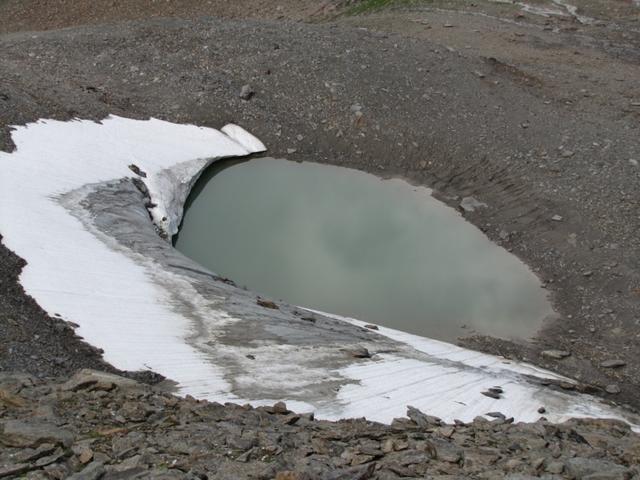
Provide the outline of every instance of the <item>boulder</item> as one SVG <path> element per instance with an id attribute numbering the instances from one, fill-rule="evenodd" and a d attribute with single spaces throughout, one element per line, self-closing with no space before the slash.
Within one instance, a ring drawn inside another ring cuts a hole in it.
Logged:
<path id="1" fill-rule="evenodd" d="M 10 447 L 16 447 L 20 448 L 35 447 L 45 443 L 60 445 L 68 447 L 74 442 L 74 435 L 67 430 L 60 428 L 53 424 L 41 420 L 33 419 L 27 419 L 25 420 L 7 420 L 0 423 L 0 444 Z"/>
<path id="2" fill-rule="evenodd" d="M 442 425 L 442 421 L 437 417 L 425 414 L 418 409 L 409 405 L 407 408 L 407 415 L 414 423 L 423 428 L 439 426 Z"/>
<path id="3" fill-rule="evenodd" d="M 629 473 L 628 469 L 624 467 L 605 460 L 579 457 L 575 457 L 565 461 L 565 472 L 568 476 L 579 480 L 588 478 L 594 480 L 599 479 L 618 480 L 623 480 L 627 478 Z"/>
<path id="4" fill-rule="evenodd" d="M 102 477 L 105 473 L 105 469 L 103 463 L 95 461 L 91 463 L 81 471 L 74 474 L 67 479 L 69 480 L 97 480 Z"/>
<path id="5" fill-rule="evenodd" d="M 76 391 L 85 389 L 100 390 L 104 390 L 109 391 L 116 387 L 125 389 L 138 387 L 141 385 L 134 380 L 108 373 L 89 369 L 82 369 L 75 374 L 72 378 L 62 385 L 62 390 L 69 391 Z"/>

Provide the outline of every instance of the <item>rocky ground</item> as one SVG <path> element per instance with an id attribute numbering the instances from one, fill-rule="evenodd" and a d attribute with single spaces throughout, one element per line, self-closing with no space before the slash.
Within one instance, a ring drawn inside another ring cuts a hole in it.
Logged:
<path id="1" fill-rule="evenodd" d="M 633 2 L 589 0 L 578 11 L 594 20 L 584 24 L 574 15 L 540 17 L 511 4 L 484 2 L 311 2 L 203 1 L 167 2 L 141 1 L 119 2 L 0 0 L 0 148 L 12 149 L 8 127 L 46 117 L 99 119 L 110 113 L 139 118 L 150 116 L 217 127 L 232 120 L 261 137 L 272 155 L 352 167 L 433 187 L 437 196 L 457 208 L 466 196 L 488 205 L 465 213 L 468 219 L 531 266 L 544 282 L 559 316 L 528 342 L 472 336 L 463 340 L 464 345 L 535 363 L 575 378 L 609 400 L 640 408 L 640 252 L 638 202 L 640 115 L 640 26 Z M 588 471 L 600 478 L 624 478 L 633 474 L 607 468 L 615 477 L 604 477 L 594 470 L 572 470 L 573 463 L 612 462 L 628 467 L 638 460 L 621 446 L 635 438 L 618 425 L 589 423 L 560 426 L 475 422 L 457 439 L 407 424 L 384 427 L 360 421 L 329 424 L 302 417 L 291 425 L 282 421 L 293 415 L 179 401 L 138 386 L 135 394 L 119 389 L 56 393 L 57 386 L 37 379 L 12 380 L 3 376 L 1 422 L 38 410 L 44 420 L 71 432 L 62 445 L 72 445 L 71 436 L 89 443 L 83 459 L 99 473 L 79 478 L 98 478 L 106 469 L 116 479 L 112 464 L 119 462 L 113 440 L 148 431 L 148 445 L 130 455 L 131 469 L 165 463 L 167 476 L 197 467 L 200 451 L 173 452 L 161 439 L 203 435 L 215 426 L 252 432 L 264 421 L 268 433 L 282 428 L 281 439 L 295 438 L 277 455 L 268 452 L 272 437 L 259 438 L 244 449 L 213 447 L 222 478 L 237 478 L 225 468 L 268 468 L 258 458 L 280 456 L 265 478 L 287 469 L 360 468 L 364 475 L 392 476 L 392 460 L 419 449 L 420 461 L 398 460 L 396 475 L 422 476 L 420 469 L 468 476 L 475 460 L 439 461 L 427 445 L 442 440 L 481 457 L 483 471 L 545 472 L 579 478 Z M 22 290 L 16 279 L 24 263 L 0 244 L 0 370 L 25 372 L 37 377 L 66 377 L 82 366 L 113 371 L 96 352 L 74 335 L 72 325 L 47 316 Z M 72 449 L 51 446 L 2 461 L 31 466 L 39 459 L 54 479 L 56 467 L 80 470 L 83 464 Z M 305 421 L 321 432 L 338 431 L 323 453 L 305 453 L 314 431 Z M 406 439 L 408 449 L 381 455 L 365 453 L 383 449 L 386 437 Z M 531 429 L 518 443 L 536 447 L 512 450 L 505 439 Z M 127 430 L 143 413 L 115 413 L 124 407 L 148 413 L 150 421 Z M 189 468 L 171 468 L 186 458 L 196 458 Z M 599 429 L 606 440 L 589 440 L 589 433 Z M 109 428 L 125 428 L 105 436 L 95 432 Z M 374 457 L 359 467 L 357 456 Z M 165 421 L 162 412 L 172 412 L 175 420 Z M 42 409 L 29 399 L 41 396 Z M 351 472 L 345 478 L 368 478 Z M 91 409 L 112 403 L 112 409 Z"/>
<path id="2" fill-rule="evenodd" d="M 83 369 L 65 383 L 44 383 L 31 376 L 4 374 L 0 378 L 0 478 L 16 476 L 28 479 L 131 479 L 135 478 L 174 479 L 262 479 L 291 480 L 317 479 L 346 480 L 455 477 L 462 478 L 572 478 L 596 480 L 637 478 L 640 473 L 640 438 L 631 432 L 626 424 L 614 421 L 573 420 L 561 425 L 550 424 L 543 420 L 533 424 L 518 424 L 496 412 L 491 412 L 492 420 L 480 417 L 469 423 L 443 424 L 440 420 L 408 407 L 408 418 L 397 419 L 389 426 L 358 419 L 335 422 L 315 421 L 312 415 L 290 412 L 283 403 L 257 408 L 229 404 L 225 405 L 181 398 L 122 377 Z"/>

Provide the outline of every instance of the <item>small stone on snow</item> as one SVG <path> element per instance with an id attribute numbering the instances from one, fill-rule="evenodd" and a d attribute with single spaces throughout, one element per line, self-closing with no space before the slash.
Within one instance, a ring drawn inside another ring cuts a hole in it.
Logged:
<path id="1" fill-rule="evenodd" d="M 481 392 L 481 394 L 494 399 L 500 399 L 501 397 L 500 393 L 497 393 L 490 390 Z"/>
<path id="2" fill-rule="evenodd" d="M 350 355 L 356 358 L 369 358 L 372 356 L 371 355 L 367 348 L 361 347 L 355 349 L 350 351 Z"/>

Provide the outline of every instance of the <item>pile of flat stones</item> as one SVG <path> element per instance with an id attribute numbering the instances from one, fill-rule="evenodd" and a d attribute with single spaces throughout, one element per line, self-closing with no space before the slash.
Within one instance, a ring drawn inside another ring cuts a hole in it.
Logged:
<path id="1" fill-rule="evenodd" d="M 478 417 L 473 422 L 448 424 L 409 406 L 406 418 L 397 419 L 390 425 L 355 419 L 332 422 L 315 420 L 312 414 L 300 414 L 289 411 L 284 403 L 256 408 L 231 404 L 223 405 L 189 398 L 179 398 L 164 390 L 111 374 L 83 369 L 65 381 L 53 382 L 16 374 L 0 374 L 0 478 L 97 480 L 136 479 L 206 479 L 347 480 L 456 477 L 461 478 L 562 478 L 595 480 L 640 478 L 640 438 L 623 422 L 608 420 L 574 420 L 561 424 L 552 424 L 543 419 L 535 423 L 518 423 L 494 412 L 488 417 Z"/>

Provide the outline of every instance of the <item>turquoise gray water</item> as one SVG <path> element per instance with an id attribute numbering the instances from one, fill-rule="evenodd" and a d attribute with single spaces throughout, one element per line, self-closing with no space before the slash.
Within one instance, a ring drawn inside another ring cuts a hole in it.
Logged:
<path id="1" fill-rule="evenodd" d="M 309 163 L 300 164 L 280 159 L 256 159 L 246 162 L 216 164 L 202 176 L 191 195 L 176 246 L 182 252 L 215 272 L 264 295 L 302 306 L 356 318 L 437 339 L 451 340 L 474 331 L 504 337 L 527 337 L 534 333 L 551 310 L 537 279 L 517 258 L 489 241 L 484 234 L 463 219 L 459 213 L 433 198 L 425 188 L 412 186 L 401 180 L 382 180 L 372 175 L 350 169 Z"/>

